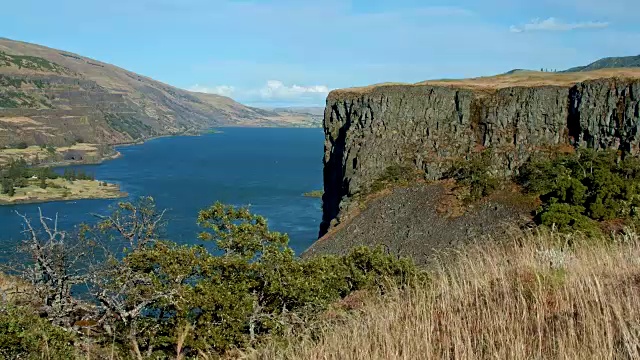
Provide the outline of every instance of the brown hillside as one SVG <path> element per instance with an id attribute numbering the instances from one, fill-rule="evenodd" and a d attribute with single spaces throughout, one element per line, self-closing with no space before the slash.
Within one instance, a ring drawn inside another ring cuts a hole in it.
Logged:
<path id="1" fill-rule="evenodd" d="M 585 72 L 569 73 L 558 73 L 531 71 L 523 71 L 515 73 L 466 79 L 453 79 L 431 80 L 424 81 L 413 84 L 401 83 L 383 83 L 362 87 L 358 87 L 335 90 L 331 93 L 335 95 L 350 93 L 366 93 L 376 89 L 384 87 L 407 86 L 419 86 L 423 85 L 438 86 L 466 89 L 487 90 L 495 90 L 513 87 L 532 87 L 555 86 L 570 87 L 581 82 L 590 80 L 615 78 L 623 80 L 629 80 L 640 79 L 640 68 L 617 68 L 613 69 L 605 69 Z"/>
<path id="2" fill-rule="evenodd" d="M 65 145 L 78 140 L 101 144 L 113 144 L 138 140 L 154 136 L 175 134 L 215 126 L 241 125 L 246 126 L 280 126 L 305 125 L 309 117 L 292 118 L 291 114 L 284 114 L 247 107 L 225 96 L 188 92 L 109 64 L 64 51 L 7 39 L 0 39 L 0 147 L 23 141 L 29 144 Z M 10 122 L 3 119 L 20 117 L 30 120 L 22 123 Z"/>

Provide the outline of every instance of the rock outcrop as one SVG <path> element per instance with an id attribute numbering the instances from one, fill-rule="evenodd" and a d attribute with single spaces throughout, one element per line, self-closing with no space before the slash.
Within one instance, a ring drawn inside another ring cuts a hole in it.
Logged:
<path id="1" fill-rule="evenodd" d="M 637 154 L 640 150 L 640 70 L 621 69 L 572 74 L 528 73 L 455 81 L 433 81 L 410 85 L 392 84 L 332 91 L 328 96 L 324 122 L 325 136 L 323 218 L 320 232 L 321 236 L 339 222 L 342 214 L 348 211 L 350 199 L 376 180 L 387 167 L 394 165 L 410 165 L 425 172 L 428 179 L 438 179 L 453 161 L 468 157 L 475 152 L 491 147 L 496 155 L 496 168 L 505 175 L 511 174 L 535 151 L 546 147 L 562 145 L 618 149 Z"/>

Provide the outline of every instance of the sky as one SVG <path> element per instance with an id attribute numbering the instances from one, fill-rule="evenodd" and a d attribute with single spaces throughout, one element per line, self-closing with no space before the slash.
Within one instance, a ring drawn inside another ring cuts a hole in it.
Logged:
<path id="1" fill-rule="evenodd" d="M 640 4 L 637 0 L 470 0 L 458 1 L 398 0 L 272 0 L 268 1 L 194 0 L 22 0 L 5 2 L 0 8 L 0 36 L 66 50 L 122 67 L 184 89 L 221 94 L 253 106 L 324 106 L 327 93 L 332 89 L 386 82 L 415 82 L 431 79 L 473 77 L 499 74 L 515 68 L 536 69 L 562 69 L 586 64 L 605 56 L 640 55 L 640 24 L 637 20 Z"/>

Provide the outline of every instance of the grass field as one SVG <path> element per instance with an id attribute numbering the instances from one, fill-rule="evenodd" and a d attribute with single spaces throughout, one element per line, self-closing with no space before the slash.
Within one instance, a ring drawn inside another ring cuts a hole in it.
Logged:
<path id="1" fill-rule="evenodd" d="M 329 321 L 321 329 L 302 336 L 290 337 L 284 342 L 271 343 L 265 348 L 244 355 L 250 358 L 269 359 L 559 359 L 640 359 L 640 238 L 635 234 L 620 235 L 615 242 L 598 239 L 585 240 L 578 237 L 546 233 L 515 236 L 513 242 L 505 245 L 473 246 L 460 253 L 452 253 L 439 265 L 435 264 L 430 281 L 409 290 L 396 290 L 385 296 L 368 296 L 354 314 L 338 321 Z"/>
<path id="2" fill-rule="evenodd" d="M 46 189 L 41 188 L 38 180 L 29 180 L 29 186 L 22 188 L 16 188 L 14 196 L 10 197 L 6 194 L 0 194 L 0 205 L 23 203 L 30 203 L 67 200 L 92 199 L 107 199 L 124 197 L 126 194 L 120 191 L 119 185 L 114 184 L 110 184 L 95 180 L 81 180 L 69 181 L 62 178 L 56 179 L 48 179 Z"/>
<path id="3" fill-rule="evenodd" d="M 65 163 L 65 154 L 72 152 L 82 154 L 83 159 L 77 162 L 88 163 L 99 162 L 105 158 L 100 149 L 100 145 L 92 144 L 80 143 L 74 145 L 62 147 L 46 149 L 39 146 L 30 146 L 24 149 L 18 149 L 14 148 L 6 149 L 0 149 L 0 166 L 8 163 L 12 160 L 24 159 L 29 164 L 37 165 L 38 162 L 42 164 L 57 163 Z M 117 152 L 113 157 L 118 156 Z M 71 163 L 75 161 L 67 161 Z"/>
<path id="4" fill-rule="evenodd" d="M 343 93 L 366 93 L 380 87 L 401 86 L 417 86 L 426 85 L 439 86 L 480 90 L 497 90 L 502 88 L 515 87 L 571 86 L 583 81 L 606 78 L 633 79 L 640 79 L 640 69 L 636 68 L 622 68 L 618 69 L 605 69 L 585 72 L 567 73 L 558 73 L 531 71 L 524 71 L 510 74 L 464 79 L 429 80 L 413 84 L 395 83 L 385 83 L 368 86 L 342 89 L 332 91 L 332 93 L 338 94 Z"/>

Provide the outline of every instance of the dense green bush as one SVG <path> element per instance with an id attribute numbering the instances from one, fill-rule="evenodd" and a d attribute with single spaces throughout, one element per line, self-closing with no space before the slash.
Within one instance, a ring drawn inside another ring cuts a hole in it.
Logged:
<path id="1" fill-rule="evenodd" d="M 111 215 L 105 216 L 94 226 L 83 225 L 77 238 L 62 234 L 55 226 L 36 231 L 25 217 L 28 238 L 23 249 L 34 263 L 24 263 L 23 277 L 45 302 L 39 306 L 46 319 L 69 330 L 77 323 L 93 324 L 91 335 L 80 336 L 77 343 L 92 343 L 99 347 L 113 349 L 125 357 L 143 358 L 145 353 L 154 358 L 175 358 L 195 356 L 200 353 L 221 354 L 236 348 L 243 348 L 299 330 L 317 321 L 329 306 L 357 290 L 383 291 L 390 286 L 404 286 L 419 278 L 422 274 L 410 260 L 390 255 L 382 249 L 357 248 L 345 256 L 326 256 L 304 259 L 297 257 L 288 245 L 288 236 L 269 229 L 264 218 L 250 213 L 247 209 L 217 204 L 200 212 L 197 221 L 203 230 L 199 237 L 205 242 L 200 245 L 181 245 L 162 239 L 163 212 L 157 212 L 152 198 L 143 198 L 136 203 L 120 203 Z M 75 300 L 70 289 L 76 285 L 86 289 L 86 302 L 96 304 L 94 310 Z M 39 224 L 46 226 L 51 220 L 41 217 Z M 26 335 L 27 330 L 20 328 L 15 332 Z M 0 332 L 0 342 L 13 340 L 2 338 L 5 334 Z M 65 243 L 58 241 L 64 235 Z M 212 241 L 216 247 L 207 246 Z"/>
<path id="2" fill-rule="evenodd" d="M 14 146 L 16 147 L 14 148 L 19 149 L 27 149 L 29 147 L 27 143 L 25 142 L 20 142 Z"/>
<path id="3" fill-rule="evenodd" d="M 550 226 L 554 224 L 564 231 L 579 230 L 590 232 L 597 228 L 594 221 L 601 221 L 618 219 L 635 220 L 640 213 L 640 160 L 632 156 L 621 157 L 616 151 L 596 151 L 589 149 L 582 149 L 570 154 L 539 154 L 533 156 L 522 166 L 516 179 L 527 192 L 539 195 L 543 204 L 537 212 L 536 220 L 540 224 Z"/>
<path id="4" fill-rule="evenodd" d="M 467 199 L 473 201 L 489 195 L 500 186 L 500 180 L 491 172 L 493 154 L 490 148 L 479 153 L 472 155 L 470 159 L 454 163 L 449 170 L 444 173 L 443 178 L 450 179 L 454 179 L 461 185 L 468 188 L 469 193 Z"/>
<path id="5" fill-rule="evenodd" d="M 9 305 L 0 310 L 0 359 L 75 359 L 74 336 L 61 328 L 53 325 L 48 320 L 41 318 L 31 307 Z"/>
<path id="6" fill-rule="evenodd" d="M 0 168 L 0 193 L 15 196 L 15 188 L 27 187 L 29 183 L 28 179 L 34 176 L 39 179 L 39 186 L 43 189 L 47 187 L 46 179 L 55 179 L 59 177 L 51 168 L 39 168 L 29 167 L 24 159 L 17 160 L 11 160 L 5 168 Z"/>
<path id="7" fill-rule="evenodd" d="M 64 170 L 62 177 L 67 180 L 71 181 L 80 180 L 95 180 L 95 176 L 91 174 L 87 173 L 82 170 L 72 169 L 68 169 L 68 168 Z"/>
<path id="8" fill-rule="evenodd" d="M 0 189 L 2 194 L 6 194 L 11 197 L 15 195 L 15 188 L 13 180 L 8 178 L 2 178 L 0 181 L 1 189 Z"/>

